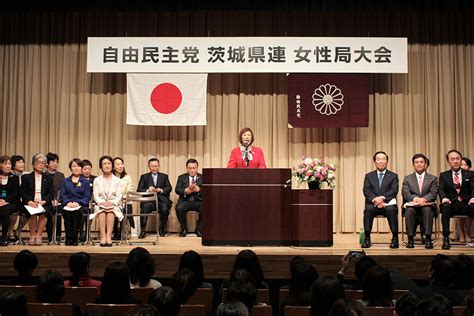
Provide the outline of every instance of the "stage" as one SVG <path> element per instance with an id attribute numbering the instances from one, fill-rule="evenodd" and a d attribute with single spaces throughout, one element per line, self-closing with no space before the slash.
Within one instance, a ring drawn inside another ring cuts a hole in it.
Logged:
<path id="1" fill-rule="evenodd" d="M 99 244 L 79 246 L 50 245 L 36 246 L 25 246 L 11 245 L 1 248 L 0 275 L 6 277 L 15 275 L 12 262 L 17 252 L 27 248 L 38 255 L 39 263 L 35 276 L 48 269 L 58 270 L 66 276 L 70 275 L 68 268 L 68 259 L 70 254 L 81 251 L 88 252 L 91 256 L 91 276 L 96 277 L 101 277 L 106 266 L 112 261 L 125 261 L 128 252 L 135 247 L 139 246 L 147 248 L 153 256 L 156 264 L 156 273 L 154 277 L 168 279 L 177 270 L 179 259 L 182 253 L 188 250 L 194 250 L 201 254 L 204 264 L 206 279 L 221 279 L 228 276 L 232 268 L 235 255 L 243 249 L 251 249 L 257 253 L 264 269 L 265 279 L 289 279 L 289 265 L 291 258 L 297 255 L 303 256 L 316 267 L 320 275 L 335 275 L 339 269 L 341 257 L 350 250 L 360 250 L 358 243 L 359 238 L 357 234 L 334 234 L 334 246 L 317 248 L 309 247 L 268 247 L 259 246 L 247 247 L 225 246 L 201 246 L 201 238 L 189 236 L 182 238 L 175 234 L 160 238 L 158 245 L 138 243 L 143 240 L 136 239 L 137 243 L 132 245 L 115 245 L 110 248 L 101 248 Z M 441 239 L 437 243 L 434 249 L 428 250 L 417 240 L 414 249 L 406 249 L 400 240 L 401 248 L 393 250 L 388 248 L 391 235 L 381 233 L 373 235 L 372 239 L 375 244 L 370 249 L 366 250 L 367 254 L 373 256 L 379 264 L 393 268 L 413 279 L 421 280 L 426 279 L 426 271 L 431 259 L 435 254 L 440 253 L 452 256 L 464 253 L 474 258 L 474 247 L 454 243 L 450 251 L 441 250 Z M 352 264 L 347 277 L 353 276 Z M 148 236 L 145 240 L 150 242 L 155 238 Z"/>

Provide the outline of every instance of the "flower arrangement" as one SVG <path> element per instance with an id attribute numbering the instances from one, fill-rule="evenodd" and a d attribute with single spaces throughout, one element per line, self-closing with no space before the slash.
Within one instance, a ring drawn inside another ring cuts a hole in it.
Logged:
<path id="1" fill-rule="evenodd" d="M 306 182 L 310 185 L 316 185 L 317 188 L 321 189 L 323 183 L 327 183 L 332 190 L 336 188 L 335 181 L 336 167 L 332 164 L 326 163 L 323 159 L 319 159 L 307 158 L 303 157 L 301 163 L 297 166 L 292 168 L 292 175 L 297 178 L 298 183 Z"/>

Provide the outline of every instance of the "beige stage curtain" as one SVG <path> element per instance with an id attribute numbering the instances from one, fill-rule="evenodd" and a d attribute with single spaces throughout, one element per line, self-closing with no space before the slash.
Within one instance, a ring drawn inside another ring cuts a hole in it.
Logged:
<path id="1" fill-rule="evenodd" d="M 412 171 L 411 156 L 417 152 L 424 152 L 431 160 L 430 172 L 436 175 L 447 167 L 444 156 L 447 150 L 456 148 L 472 158 L 474 154 L 473 135 L 474 57 L 472 12 L 423 13 L 389 12 L 237 11 L 215 11 L 124 12 L 41 12 L 4 14 L 0 16 L 0 110 L 1 154 L 20 154 L 26 157 L 30 169 L 30 157 L 37 152 L 54 152 L 60 155 L 60 170 L 68 174 L 67 163 L 73 157 L 88 158 L 93 162 L 95 174 L 99 173 L 97 166 L 99 157 L 105 154 L 124 157 L 127 171 L 137 185 L 140 174 L 147 172 L 146 162 L 151 157 L 157 156 L 161 162 L 161 171 L 168 174 L 174 188 L 178 175 L 185 171 L 185 161 L 192 156 L 198 160 L 201 168 L 225 167 L 231 148 L 237 146 L 237 132 L 246 125 L 254 130 L 257 145 L 263 148 L 269 168 L 288 168 L 297 164 L 302 156 L 322 156 L 327 161 L 338 165 L 337 188 L 334 192 L 334 231 L 339 232 L 355 232 L 361 228 L 364 203 L 362 188 L 364 174 L 373 169 L 372 156 L 376 150 L 385 150 L 390 157 L 389 168 L 399 174 L 400 184 L 404 176 Z M 287 129 L 287 87 L 285 74 L 209 74 L 208 84 L 207 127 L 143 127 L 126 125 L 126 76 L 122 74 L 86 74 L 86 36 L 199 36 L 227 36 L 409 36 L 409 74 L 383 74 L 371 75 L 369 128 L 313 129 Z M 179 227 L 173 208 L 169 231 L 178 231 Z M 384 220 L 375 229 L 386 232 L 389 228 Z M 174 192 L 172 197 L 176 205 L 177 198 Z"/>

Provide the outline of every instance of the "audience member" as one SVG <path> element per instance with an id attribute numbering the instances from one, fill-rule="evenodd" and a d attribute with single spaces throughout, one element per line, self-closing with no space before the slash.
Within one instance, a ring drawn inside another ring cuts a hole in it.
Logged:
<path id="1" fill-rule="evenodd" d="M 24 293 L 19 291 L 8 290 L 0 294 L 0 315 L 5 316 L 28 316 L 27 303 L 27 299 Z"/>
<path id="2" fill-rule="evenodd" d="M 255 282 L 255 287 L 258 289 L 268 289 L 268 284 L 264 280 L 264 274 L 259 259 L 257 255 L 254 251 L 250 250 L 242 250 L 237 255 L 234 262 L 233 271 L 240 269 L 243 269 L 248 271 L 252 278 Z"/>
<path id="3" fill-rule="evenodd" d="M 453 314 L 453 310 L 452 305 L 448 299 L 442 295 L 438 294 L 435 294 L 422 300 L 418 305 L 416 313 L 416 316 L 450 316 Z"/>
<path id="4" fill-rule="evenodd" d="M 230 282 L 226 296 L 224 299 L 224 303 L 241 302 L 246 306 L 249 313 L 252 311 L 253 306 L 258 305 L 257 302 L 257 291 L 255 287 L 250 282 L 243 280 L 239 280 L 235 279 L 230 281 Z"/>
<path id="5" fill-rule="evenodd" d="M 326 316 L 334 303 L 339 299 L 345 299 L 345 293 L 344 289 L 342 285 L 336 277 L 324 276 L 317 279 L 312 286 L 311 290 L 310 303 L 310 316 Z"/>
<path id="6" fill-rule="evenodd" d="M 100 296 L 95 301 L 95 303 L 102 304 L 137 304 L 141 303 L 140 300 L 131 295 L 129 272 L 125 263 L 121 262 L 114 262 L 108 265 L 104 273 L 100 290 Z"/>
<path id="7" fill-rule="evenodd" d="M 180 310 L 180 303 L 177 292 L 171 288 L 172 287 L 163 286 L 154 290 L 150 295 L 148 299 L 148 303 L 156 307 L 159 316 L 177 316 Z"/>
<path id="8" fill-rule="evenodd" d="M 46 270 L 40 277 L 36 289 L 36 298 L 39 302 L 44 303 L 61 303 L 65 293 L 65 289 L 63 280 L 62 276 L 59 272 L 52 270 Z"/>
<path id="9" fill-rule="evenodd" d="M 194 272 L 188 269 L 179 269 L 172 277 L 170 283 L 170 287 L 174 289 L 177 293 L 181 304 L 185 304 L 190 297 L 196 292 L 198 286 Z"/>
<path id="10" fill-rule="evenodd" d="M 33 273 L 36 268 L 38 264 L 38 259 L 35 253 L 34 253 L 29 250 L 22 250 L 15 256 L 13 264 L 14 268 L 17 273 L 17 276 L 9 281 L 9 284 L 14 285 L 37 285 L 38 281 L 38 278 L 33 276 Z"/>
<path id="11" fill-rule="evenodd" d="M 179 268 L 177 269 L 182 269 L 186 268 L 191 270 L 194 272 L 197 284 L 199 288 L 212 288 L 212 284 L 204 281 L 204 271 L 202 259 L 198 252 L 191 250 L 188 251 L 184 252 L 180 259 Z"/>
<path id="12" fill-rule="evenodd" d="M 457 290 L 471 290 L 474 286 L 474 263 L 472 259 L 466 255 L 462 254 L 454 258 L 453 261 L 455 265 L 455 278 L 453 288 Z"/>
<path id="13" fill-rule="evenodd" d="M 328 316 L 364 316 L 365 314 L 364 307 L 357 301 L 349 301 L 342 299 L 338 299 L 332 306 L 330 310 L 329 311 Z"/>
<path id="14" fill-rule="evenodd" d="M 217 316 L 249 316 L 249 311 L 247 307 L 242 302 L 238 301 L 232 301 L 234 302 L 223 303 L 218 306 L 217 312 Z"/>
<path id="15" fill-rule="evenodd" d="M 102 282 L 97 280 L 92 279 L 89 274 L 90 262 L 91 259 L 89 254 L 84 252 L 78 252 L 78 253 L 71 255 L 69 259 L 69 268 L 72 273 L 72 275 L 69 279 L 64 281 L 65 287 L 93 287 L 100 288 Z"/>
<path id="16" fill-rule="evenodd" d="M 127 257 L 126 262 L 129 271 L 130 277 L 130 284 L 131 288 L 151 288 L 155 289 L 161 287 L 161 283 L 156 280 L 152 279 L 152 277 L 155 272 L 155 264 L 153 259 L 149 252 L 145 248 L 137 247 L 130 251 Z"/>
<path id="17" fill-rule="evenodd" d="M 395 307 L 395 311 L 397 316 L 415 316 L 418 305 L 421 302 L 420 298 L 413 293 L 406 293 L 401 296 L 396 302 Z"/>
<path id="18" fill-rule="evenodd" d="M 390 274 L 388 270 L 380 266 L 376 266 L 369 269 L 365 275 L 362 286 L 363 291 L 363 295 L 361 303 L 366 306 L 379 307 L 389 307 L 394 306 L 393 294 L 393 290 L 392 285 Z"/>

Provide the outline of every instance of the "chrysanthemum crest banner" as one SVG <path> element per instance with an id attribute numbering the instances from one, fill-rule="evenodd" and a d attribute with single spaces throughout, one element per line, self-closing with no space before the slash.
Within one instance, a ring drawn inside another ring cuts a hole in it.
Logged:
<path id="1" fill-rule="evenodd" d="M 261 73 L 407 73 L 407 38 L 334 37 L 142 37 L 88 37 L 87 72 L 112 73 Z"/>

